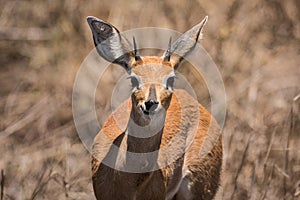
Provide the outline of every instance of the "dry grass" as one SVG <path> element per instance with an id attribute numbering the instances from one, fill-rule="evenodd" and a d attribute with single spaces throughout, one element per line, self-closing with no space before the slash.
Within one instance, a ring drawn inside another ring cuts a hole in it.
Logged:
<path id="1" fill-rule="evenodd" d="M 0 147 L 1 193 L 1 199 L 94 199 L 92 191 L 89 155 L 79 140 L 74 127 L 71 108 L 72 87 L 76 72 L 84 58 L 93 47 L 92 38 L 85 17 L 91 15 L 109 21 L 121 30 L 140 27 L 152 26 L 169 28 L 183 32 L 201 20 L 205 15 L 209 15 L 209 20 L 202 43 L 220 69 L 224 81 L 227 94 L 227 116 L 223 134 L 226 154 L 225 174 L 221 190 L 216 199 L 300 199 L 300 151 L 298 146 L 300 142 L 300 100 L 299 96 L 300 92 L 300 3 L 296 0 L 241 1 L 233 0 L 200 2 L 195 0 L 185 2 L 177 0 L 155 1 L 98 1 L 34 0 L 30 1 L 0 0 L 0 58 L 1 62 L 0 73 L 0 132 Z M 116 73 L 121 73 L 122 69 L 118 68 Z"/>

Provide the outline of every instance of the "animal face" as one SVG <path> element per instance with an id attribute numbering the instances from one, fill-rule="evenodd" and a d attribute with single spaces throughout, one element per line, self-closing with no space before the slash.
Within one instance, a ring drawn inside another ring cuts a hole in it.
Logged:
<path id="1" fill-rule="evenodd" d="M 136 65 L 135 63 L 131 69 L 130 77 L 132 88 L 132 100 L 134 108 L 138 112 L 145 115 L 149 115 L 153 114 L 158 113 L 163 110 L 167 110 L 171 99 L 174 88 L 175 73 L 173 68 L 169 62 L 165 62 L 162 58 L 152 57 L 145 57 L 140 60 Z"/>
<path id="2" fill-rule="evenodd" d="M 192 51 L 201 36 L 201 32 L 207 20 L 207 16 L 198 24 L 181 36 L 172 44 L 171 37 L 167 49 L 162 57 L 143 57 L 139 56 L 136 46 L 135 38 L 133 36 L 133 46 L 128 39 L 123 37 L 117 29 L 112 25 L 94 17 L 88 17 L 87 20 L 92 31 L 95 45 L 99 55 L 108 61 L 114 63 L 121 65 L 127 72 L 131 80 L 132 88 L 132 102 L 134 114 L 137 114 L 147 116 L 157 113 L 163 110 L 167 110 L 169 106 L 174 88 L 175 71 L 185 56 Z"/>

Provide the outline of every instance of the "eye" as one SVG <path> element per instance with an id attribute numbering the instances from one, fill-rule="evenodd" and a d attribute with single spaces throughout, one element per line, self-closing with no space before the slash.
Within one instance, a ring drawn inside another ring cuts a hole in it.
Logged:
<path id="1" fill-rule="evenodd" d="M 140 82 L 139 78 L 135 76 L 131 76 L 130 78 L 131 80 L 131 84 L 133 89 L 139 89 L 140 87 Z"/>
<path id="2" fill-rule="evenodd" d="M 168 77 L 166 81 L 166 89 L 168 89 L 173 90 L 174 80 L 175 77 L 173 76 L 169 77 Z"/>

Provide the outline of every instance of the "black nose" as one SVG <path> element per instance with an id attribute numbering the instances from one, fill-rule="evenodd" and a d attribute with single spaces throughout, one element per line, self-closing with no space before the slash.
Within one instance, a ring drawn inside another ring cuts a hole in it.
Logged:
<path id="1" fill-rule="evenodd" d="M 145 106 L 147 111 L 154 111 L 158 106 L 159 102 L 158 102 L 154 100 L 149 100 L 145 102 Z"/>

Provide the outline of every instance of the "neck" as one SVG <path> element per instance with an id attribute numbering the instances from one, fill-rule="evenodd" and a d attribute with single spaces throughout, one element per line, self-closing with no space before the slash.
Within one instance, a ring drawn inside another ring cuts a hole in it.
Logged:
<path id="1" fill-rule="evenodd" d="M 128 151 L 139 153 L 146 153 L 155 151 L 159 149 L 161 141 L 161 138 L 163 131 L 165 119 L 165 111 L 154 115 L 145 115 L 132 109 L 129 122 L 128 121 L 127 132 L 128 136 L 127 143 Z"/>

